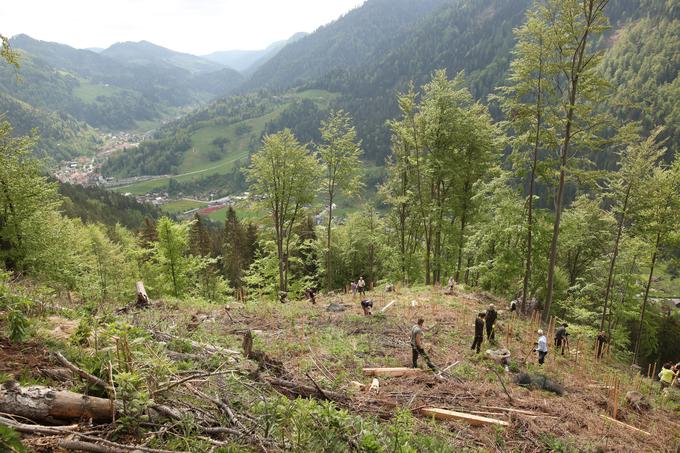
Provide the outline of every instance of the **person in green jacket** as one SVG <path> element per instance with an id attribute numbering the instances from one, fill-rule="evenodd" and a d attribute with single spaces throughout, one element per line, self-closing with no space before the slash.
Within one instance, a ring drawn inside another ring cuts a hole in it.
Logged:
<path id="1" fill-rule="evenodd" d="M 669 361 L 669 363 L 664 364 L 662 369 L 658 375 L 660 382 L 662 390 L 666 388 L 671 386 L 675 377 L 675 374 L 672 370 L 672 365 Z"/>

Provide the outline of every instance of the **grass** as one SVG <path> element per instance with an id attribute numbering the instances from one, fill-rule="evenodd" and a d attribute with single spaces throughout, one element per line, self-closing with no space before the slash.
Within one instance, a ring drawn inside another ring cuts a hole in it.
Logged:
<path id="1" fill-rule="evenodd" d="M 257 220 L 262 218 L 266 214 L 260 211 L 246 208 L 235 207 L 236 214 L 238 219 L 243 220 Z M 228 211 L 228 208 L 224 208 L 213 212 L 207 215 L 208 218 L 214 221 L 222 222 L 226 219 L 226 215 Z"/>
<path id="2" fill-rule="evenodd" d="M 208 205 L 205 203 L 191 200 L 184 199 L 178 200 L 167 203 L 161 206 L 161 209 L 165 212 L 171 214 L 179 214 L 183 213 L 192 209 L 202 208 Z"/>
<path id="3" fill-rule="evenodd" d="M 101 84 L 95 84 L 81 79 L 79 85 L 74 88 L 74 95 L 86 103 L 97 103 L 97 97 L 103 96 L 104 97 L 110 97 L 125 90 L 112 86 L 108 86 Z"/>

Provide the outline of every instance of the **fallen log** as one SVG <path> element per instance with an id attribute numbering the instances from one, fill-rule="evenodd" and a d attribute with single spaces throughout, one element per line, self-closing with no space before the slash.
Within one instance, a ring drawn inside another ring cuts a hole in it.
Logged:
<path id="1" fill-rule="evenodd" d="M 392 368 L 363 368 L 364 374 L 368 376 L 376 376 L 393 377 L 410 376 L 417 375 L 423 373 L 423 370 L 417 368 L 397 367 Z"/>
<path id="2" fill-rule="evenodd" d="M 463 421 L 473 426 L 494 425 L 508 427 L 509 423 L 505 421 L 471 414 L 443 409 L 427 407 L 420 410 L 421 414 L 441 420 L 456 420 Z"/>
<path id="3" fill-rule="evenodd" d="M 112 410 L 112 401 L 108 399 L 93 397 L 67 391 L 61 391 L 42 386 L 21 387 L 16 381 L 6 381 L 0 388 L 0 407 L 3 413 L 24 417 L 28 419 L 55 424 L 67 420 L 90 419 L 98 422 L 111 420 Z"/>
<path id="4" fill-rule="evenodd" d="M 612 418 L 603 414 L 599 414 L 602 418 L 619 426 L 627 428 L 636 432 L 638 432 L 651 437 L 651 433 L 648 432 L 635 427 L 625 423 Z"/>
<path id="5" fill-rule="evenodd" d="M 72 440 L 62 440 L 58 442 L 58 447 L 70 451 L 81 451 L 93 453 L 125 453 L 129 451 L 115 447 L 100 445 L 95 443 Z"/>

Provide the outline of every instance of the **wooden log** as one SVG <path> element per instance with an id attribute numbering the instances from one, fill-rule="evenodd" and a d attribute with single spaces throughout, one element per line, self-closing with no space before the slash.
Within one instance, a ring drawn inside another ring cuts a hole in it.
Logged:
<path id="1" fill-rule="evenodd" d="M 397 301 L 395 300 L 397 299 L 393 300 L 385 306 L 381 308 L 380 312 L 384 312 Z"/>
<path id="2" fill-rule="evenodd" d="M 509 426 L 509 422 L 505 421 L 476 415 L 472 414 L 454 411 L 444 409 L 427 407 L 420 410 L 423 415 L 435 418 L 441 420 L 456 420 L 463 421 L 473 426 L 493 425 L 502 426 Z"/>
<path id="3" fill-rule="evenodd" d="M 112 402 L 108 399 L 93 397 L 67 391 L 61 391 L 42 386 L 21 387 L 16 381 L 9 381 L 0 386 L 0 408 L 3 413 L 10 414 L 41 422 L 54 423 L 67 420 L 90 419 L 94 421 L 111 421 L 112 409 Z"/>
<path id="4" fill-rule="evenodd" d="M 646 435 L 651 437 L 651 433 L 632 426 L 612 418 L 603 414 L 600 414 L 601 417 L 606 420 L 615 424 Z"/>
<path id="5" fill-rule="evenodd" d="M 171 341 L 176 339 L 180 339 L 185 342 L 188 342 L 193 348 L 200 349 L 212 354 L 218 354 L 231 355 L 236 356 L 241 354 L 239 351 L 223 348 L 219 346 L 208 344 L 196 342 L 196 341 L 184 338 L 181 338 L 171 334 L 154 330 L 150 332 L 156 340 L 166 342 Z"/>
<path id="6" fill-rule="evenodd" d="M 59 448 L 64 449 L 68 451 L 81 451 L 93 453 L 125 453 L 130 450 L 124 450 L 119 448 L 101 445 L 94 443 L 80 441 L 70 440 L 61 440 L 58 444 Z"/>
<path id="7" fill-rule="evenodd" d="M 424 371 L 418 368 L 397 367 L 392 368 L 363 368 L 364 374 L 368 376 L 398 377 L 407 376 L 411 376 L 420 374 Z"/>

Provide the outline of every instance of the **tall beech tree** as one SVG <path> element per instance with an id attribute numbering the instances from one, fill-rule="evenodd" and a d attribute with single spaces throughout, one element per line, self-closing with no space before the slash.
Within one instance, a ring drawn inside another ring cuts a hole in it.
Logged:
<path id="1" fill-rule="evenodd" d="M 301 145 L 288 128 L 278 133 L 264 136 L 262 148 L 253 155 L 251 165 L 246 171 L 247 178 L 255 195 L 262 198 L 263 204 L 268 211 L 274 225 L 276 246 L 278 261 L 279 290 L 286 292 L 288 287 L 289 252 L 295 224 L 300 218 L 304 207 L 314 200 L 319 182 L 320 168 L 318 161 L 310 154 L 305 146 Z"/>
<path id="2" fill-rule="evenodd" d="M 347 113 L 341 110 L 332 113 L 327 121 L 323 121 L 320 130 L 322 141 L 317 147 L 318 156 L 322 166 L 322 188 L 328 211 L 328 218 L 326 232 L 326 290 L 331 291 L 332 273 L 331 240 L 334 202 L 340 194 L 353 195 L 362 187 L 362 180 L 363 170 L 360 159 L 362 152 L 351 118 Z"/>
<path id="3" fill-rule="evenodd" d="M 514 58 L 510 66 L 509 85 L 498 89 L 501 95 L 495 98 L 500 102 L 501 108 L 507 119 L 506 126 L 508 130 L 513 151 L 510 157 L 515 171 L 521 177 L 526 176 L 528 190 L 526 202 L 526 230 L 524 266 L 520 311 L 525 312 L 532 272 L 534 220 L 534 202 L 537 174 L 539 169 L 541 149 L 545 144 L 545 105 L 549 102 L 554 102 L 554 87 L 547 83 L 553 69 L 546 65 L 547 53 L 546 49 L 548 28 L 546 22 L 540 18 L 535 9 L 528 10 L 526 22 L 514 32 L 518 41 L 513 52 Z"/>
<path id="4" fill-rule="evenodd" d="M 654 169 L 652 177 L 653 184 L 649 184 L 645 191 L 645 194 L 638 224 L 641 230 L 641 234 L 649 241 L 651 256 L 649 264 L 649 271 L 640 310 L 639 324 L 634 351 L 633 362 L 637 363 L 639 355 L 646 311 L 655 269 L 659 255 L 664 247 L 678 241 L 677 225 L 680 220 L 680 157 L 676 157 L 672 165 L 666 168 L 658 167 Z"/>
<path id="5" fill-rule="evenodd" d="M 621 154 L 620 167 L 617 172 L 611 173 L 609 183 L 609 193 L 612 203 L 612 212 L 618 216 L 616 232 L 610 259 L 600 324 L 600 330 L 604 329 L 607 317 L 609 299 L 612 293 L 614 282 L 614 274 L 620 249 L 620 245 L 624 234 L 624 225 L 627 219 L 629 211 L 632 206 L 637 206 L 646 195 L 646 187 L 654 183 L 652 179 L 654 168 L 666 150 L 657 141 L 662 129 L 658 128 L 646 140 L 640 140 L 626 147 Z"/>
<path id="6" fill-rule="evenodd" d="M 413 187 L 409 190 L 412 209 L 420 221 L 424 247 L 425 284 L 440 282 L 443 274 L 443 246 L 446 242 L 444 225 L 454 220 L 458 223 L 456 279 L 459 281 L 467 226 L 470 221 L 474 208 L 472 201 L 475 183 L 486 174 L 497 156 L 499 134 L 485 106 L 478 102 L 474 102 L 461 74 L 450 80 L 443 69 L 435 72 L 430 82 L 424 86 L 421 102 L 412 87 L 398 98 L 402 114 L 401 118 L 389 123 L 396 146 L 396 164 L 390 168 L 394 173 L 391 180 L 401 179 L 402 193 L 409 184 Z M 394 201 L 405 207 L 406 198 L 399 194 Z"/>
<path id="7" fill-rule="evenodd" d="M 580 149 L 591 152 L 601 145 L 598 134 L 608 123 L 608 115 L 597 113 L 600 105 L 604 102 L 607 89 L 607 84 L 598 68 L 602 52 L 596 45 L 600 36 L 607 27 L 607 19 L 603 12 L 609 0 L 548 0 L 535 6 L 537 16 L 549 31 L 545 36 L 545 64 L 554 76 L 547 80 L 553 86 L 547 89 L 558 94 L 556 101 L 547 106 L 545 118 L 546 126 L 551 133 L 546 142 L 546 146 L 557 151 L 555 158 L 555 172 L 557 176 L 554 198 L 554 219 L 547 274 L 545 303 L 543 309 L 543 320 L 549 319 L 554 290 L 553 286 L 558 253 L 558 244 L 561 218 L 564 206 L 564 195 L 567 177 L 576 170 L 575 165 L 581 161 L 576 154 Z"/>

